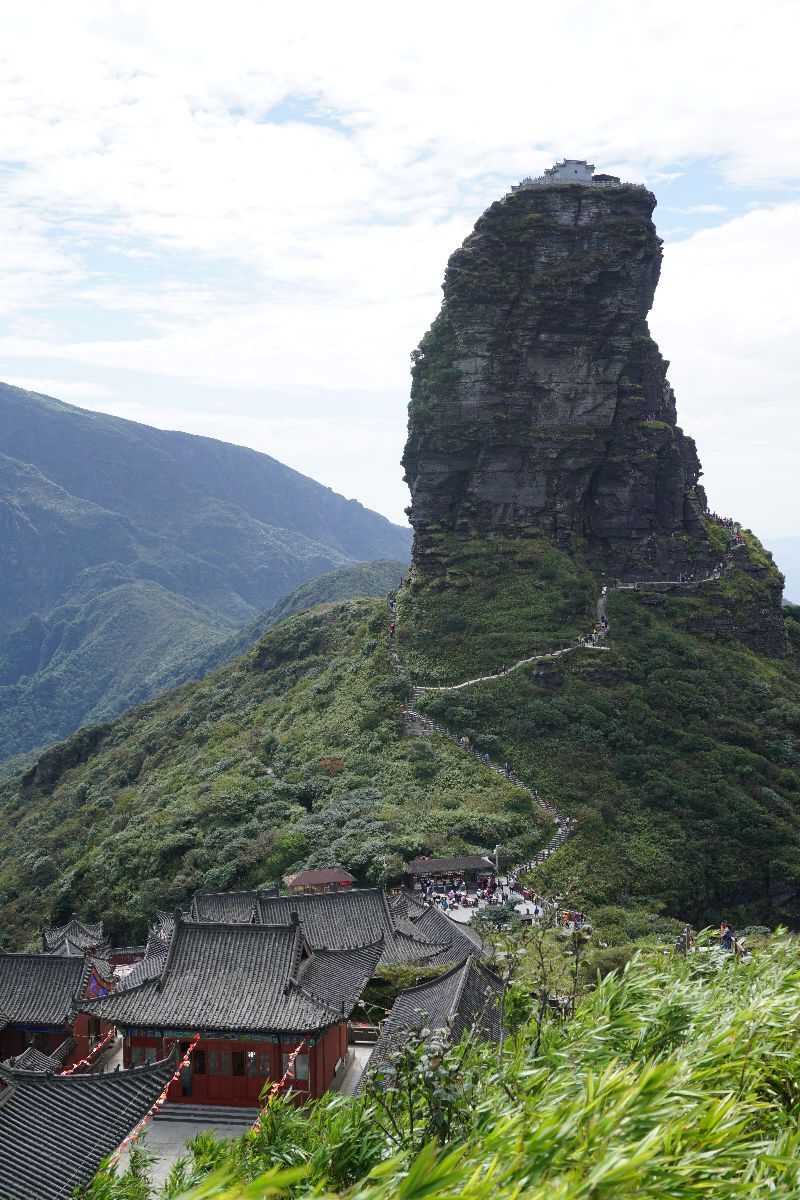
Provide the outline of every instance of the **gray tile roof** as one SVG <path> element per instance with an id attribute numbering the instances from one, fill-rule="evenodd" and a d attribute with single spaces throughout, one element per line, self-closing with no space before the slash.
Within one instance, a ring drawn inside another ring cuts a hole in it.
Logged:
<path id="1" fill-rule="evenodd" d="M 83 1006 L 85 1010 L 123 1026 L 210 1031 L 310 1032 L 328 1027 L 349 1014 L 374 970 L 381 952 L 381 942 L 360 946 L 357 953 L 318 955 L 307 952 L 300 923 L 270 924 L 200 923 L 179 919 L 159 974 L 133 987 L 129 977 L 118 991 Z"/>
<path id="2" fill-rule="evenodd" d="M 461 962 L 470 955 L 484 957 L 488 957 L 489 949 L 478 935 L 467 925 L 459 924 L 452 920 L 436 906 L 425 906 L 420 916 L 414 919 L 414 926 L 420 934 L 434 942 L 444 944 L 444 949 L 430 961 L 430 965 L 443 965 Z"/>
<path id="3" fill-rule="evenodd" d="M 438 858 L 428 857 L 418 857 L 405 864 L 405 870 L 407 874 L 426 876 L 433 876 L 438 873 L 451 874 L 463 871 L 485 871 L 489 873 L 494 873 L 494 864 L 486 855 L 467 855 Z"/>
<path id="4" fill-rule="evenodd" d="M 190 911 L 193 920 L 205 922 L 251 922 L 256 914 L 257 902 L 257 893 L 253 891 L 233 891 L 218 893 L 198 893 L 193 899 Z"/>
<path id="5" fill-rule="evenodd" d="M 427 906 L 424 901 L 421 894 L 406 889 L 393 894 L 388 897 L 390 907 L 393 912 L 415 920 L 426 910 Z"/>
<path id="6" fill-rule="evenodd" d="M 150 931 L 152 935 L 167 940 L 171 937 L 175 923 L 175 913 L 158 910 L 155 918 L 151 924 Z"/>
<path id="7" fill-rule="evenodd" d="M 73 916 L 66 925 L 58 927 L 46 927 L 43 932 L 43 943 L 46 950 L 54 950 L 64 942 L 68 940 L 82 952 L 95 949 L 104 945 L 105 941 L 102 922 L 96 923 L 84 923 Z"/>
<path id="8" fill-rule="evenodd" d="M 491 971 L 472 957 L 440 977 L 401 992 L 384 1024 L 365 1073 L 365 1081 L 375 1078 L 379 1085 L 381 1075 L 391 1068 L 392 1057 L 401 1048 L 410 1031 L 445 1031 L 450 1042 L 456 1044 L 466 1031 L 472 1031 L 483 1039 L 498 1042 L 501 1035 L 501 1017 L 502 981 Z"/>
<path id="9" fill-rule="evenodd" d="M 130 1070 L 98 1075 L 51 1075 L 9 1069 L 0 1065 L 0 1081 L 8 1085 L 0 1094 L 0 1195 L 5 1200 L 65 1200 L 94 1176 L 102 1159 L 111 1154 L 148 1111 L 176 1069 L 176 1055 L 167 1059 Z"/>
<path id="10" fill-rule="evenodd" d="M 54 1074 L 60 1071 L 66 1059 L 77 1043 L 75 1038 L 71 1036 L 64 1040 L 60 1046 L 49 1055 L 44 1054 L 32 1046 L 28 1046 L 20 1055 L 5 1060 L 1 1065 L 21 1070 Z"/>
<path id="11" fill-rule="evenodd" d="M 433 943 L 403 916 L 392 912 L 385 893 L 379 888 L 349 889 L 328 893 L 308 893 L 279 897 L 259 895 L 259 918 L 264 923 L 287 923 L 294 911 L 298 914 L 307 940 L 313 948 L 346 949 L 383 939 L 382 965 L 390 963 L 426 963 L 443 951 L 444 943 Z"/>
<path id="12" fill-rule="evenodd" d="M 63 1026 L 82 995 L 88 971 L 86 959 L 67 956 L 63 957 L 45 953 L 41 954 L 0 954 L 0 1027 L 4 1024 Z"/>
<path id="13" fill-rule="evenodd" d="M 135 964 L 132 970 L 120 978 L 116 990 L 121 991 L 137 987 L 148 980 L 157 979 L 161 974 L 166 962 L 169 950 L 169 940 L 151 934 L 146 947 L 144 957 Z M 172 931 L 174 933 L 174 921 Z"/>

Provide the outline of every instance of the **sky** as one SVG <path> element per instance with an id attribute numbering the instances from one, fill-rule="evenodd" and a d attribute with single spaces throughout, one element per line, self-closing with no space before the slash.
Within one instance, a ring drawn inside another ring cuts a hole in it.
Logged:
<path id="1" fill-rule="evenodd" d="M 260 0 L 121 2 L 6 0 L 0 8 L 0 379 L 98 411 L 252 446 L 401 522 L 408 499 L 399 462 L 405 435 L 410 353 L 439 310 L 444 265 L 484 209 L 514 183 L 568 155 L 654 189 L 665 260 L 650 327 L 670 365 L 681 424 L 697 441 L 710 503 L 768 538 L 799 534 L 800 340 L 800 71 L 800 4 L 789 2 L 585 0 L 406 3 L 269 4 Z"/>

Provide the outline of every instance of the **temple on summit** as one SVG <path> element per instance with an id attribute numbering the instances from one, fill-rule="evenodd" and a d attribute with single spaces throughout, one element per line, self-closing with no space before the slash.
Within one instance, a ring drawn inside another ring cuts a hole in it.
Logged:
<path id="1" fill-rule="evenodd" d="M 594 165 L 584 160 L 565 158 L 562 162 L 558 162 L 544 171 L 543 175 L 535 177 L 526 177 L 517 185 L 512 186 L 512 192 L 531 188 L 564 184 L 575 184 L 605 187 L 621 185 L 620 177 L 594 172 Z"/>
<path id="2" fill-rule="evenodd" d="M 447 265 L 442 308 L 414 354 L 408 440 L 402 460 L 411 495 L 409 517 L 415 532 L 413 559 L 418 574 L 437 573 L 446 541 L 549 538 L 561 552 L 580 552 L 619 578 L 677 578 L 681 571 L 709 568 L 718 560 L 703 522 L 708 510 L 695 443 L 681 431 L 665 363 L 646 323 L 660 273 L 662 250 L 652 219 L 656 199 L 644 186 L 597 174 L 586 160 L 564 159 L 537 178 L 527 179 L 489 207 Z"/>

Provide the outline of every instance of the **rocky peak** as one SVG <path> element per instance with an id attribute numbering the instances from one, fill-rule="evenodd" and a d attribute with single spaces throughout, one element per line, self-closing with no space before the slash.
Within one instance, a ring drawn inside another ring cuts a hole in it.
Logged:
<path id="1" fill-rule="evenodd" d="M 409 431 L 403 462 L 412 497 L 409 513 L 415 532 L 415 562 L 422 569 L 438 535 L 516 537 L 542 531 L 567 551 L 579 540 L 604 566 L 622 575 L 660 574 L 713 561 L 702 517 L 706 507 L 695 444 L 676 425 L 675 399 L 666 374 L 667 364 L 650 336 L 647 319 L 660 273 L 661 245 L 651 218 L 656 198 L 641 185 L 568 185 L 519 188 L 492 205 L 447 264 L 442 309 L 414 355 Z"/>

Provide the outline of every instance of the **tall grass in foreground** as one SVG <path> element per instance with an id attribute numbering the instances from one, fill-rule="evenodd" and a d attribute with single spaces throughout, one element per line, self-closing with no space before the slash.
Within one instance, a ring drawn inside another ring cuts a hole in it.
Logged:
<path id="1" fill-rule="evenodd" d="M 402 1074 L 390 1099 L 398 1124 L 409 1130 L 408 1096 L 413 1094 L 417 1136 L 433 1105 L 449 1105 L 449 1140 L 409 1152 L 381 1134 L 386 1108 L 369 1096 L 352 1102 L 337 1096 L 318 1103 L 303 1117 L 287 1108 L 273 1109 L 260 1131 L 224 1148 L 207 1144 L 174 1178 L 167 1195 L 237 1200 L 281 1194 L 324 1196 L 345 1194 L 358 1200 L 456 1200 L 495 1200 L 523 1196 L 536 1200 L 714 1198 L 800 1197 L 800 1037 L 800 944 L 782 932 L 748 965 L 714 950 L 680 958 L 634 959 L 622 976 L 607 976 L 579 1006 L 572 1022 L 547 1026 L 539 1055 L 533 1059 L 531 1030 L 523 1026 L 508 1040 L 502 1054 L 488 1047 L 457 1048 L 432 1064 L 431 1074 L 448 1094 L 430 1095 L 418 1071 L 408 1087 Z M 108 1180 L 88 1195 L 96 1200 L 140 1195 Z M 458 1063 L 458 1071 L 446 1072 L 447 1062 Z"/>

